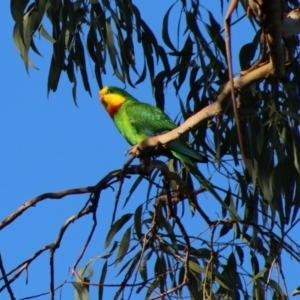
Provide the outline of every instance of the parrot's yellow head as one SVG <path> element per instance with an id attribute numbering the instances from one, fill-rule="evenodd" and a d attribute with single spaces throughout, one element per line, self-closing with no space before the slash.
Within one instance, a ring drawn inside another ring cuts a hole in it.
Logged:
<path id="1" fill-rule="evenodd" d="M 113 119 L 114 115 L 126 100 L 127 92 L 119 88 L 110 86 L 107 86 L 100 90 L 99 95 L 99 97 L 100 101 L 106 110 Z"/>

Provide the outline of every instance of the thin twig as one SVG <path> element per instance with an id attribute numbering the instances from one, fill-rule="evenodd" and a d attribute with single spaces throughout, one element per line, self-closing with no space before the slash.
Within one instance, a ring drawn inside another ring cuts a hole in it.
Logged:
<path id="1" fill-rule="evenodd" d="M 26 260 L 16 267 L 14 268 L 6 274 L 6 276 L 11 274 L 17 270 L 18 270 L 12 278 L 0 288 L 0 292 L 5 288 L 6 288 L 7 284 L 10 284 L 17 279 L 24 270 L 27 270 L 28 266 L 39 256 L 44 252 L 48 250 L 53 251 L 54 251 L 59 248 L 62 238 L 65 232 L 69 225 L 75 221 L 83 216 L 92 212 L 92 206 L 89 206 L 89 207 L 79 214 L 77 214 L 69 218 L 61 228 L 55 243 L 52 243 L 45 246 L 39 250 L 30 258 Z"/>
<path id="2" fill-rule="evenodd" d="M 0 255 L 0 268 L 2 276 L 3 279 L 4 277 L 4 281 L 6 285 L 7 290 L 10 296 L 11 300 L 15 300 L 14 294 L 8 281 L 7 276 L 5 272 L 5 269 L 3 263 L 1 253 Z"/>
<path id="3" fill-rule="evenodd" d="M 229 78 L 231 90 L 231 96 L 234 115 L 234 116 L 236 123 L 237 133 L 239 145 L 241 150 L 241 154 L 244 168 L 246 168 L 246 159 L 245 155 L 243 142 L 241 129 L 240 124 L 239 115 L 235 98 L 235 92 L 233 76 L 232 62 L 231 47 L 231 42 L 230 37 L 231 39 L 230 29 L 231 17 L 232 13 L 238 4 L 238 0 L 232 0 L 232 1 L 227 11 L 225 18 L 224 24 L 226 40 L 226 51 L 228 68 Z"/>
<path id="4" fill-rule="evenodd" d="M 54 278 L 54 273 L 55 275 L 54 268 L 54 256 L 55 250 L 51 249 L 50 250 L 50 281 L 50 299 L 53 300 L 55 299 L 55 295 Z"/>
<path id="5" fill-rule="evenodd" d="M 35 295 L 22 298 L 18 299 L 21 300 L 27 300 L 41 297 L 42 296 L 48 295 L 51 293 L 48 291 L 46 292 L 45 292 Z M 67 279 L 66 278 L 64 282 L 63 282 L 55 288 L 55 292 L 56 291 L 61 288 L 67 283 Z"/>

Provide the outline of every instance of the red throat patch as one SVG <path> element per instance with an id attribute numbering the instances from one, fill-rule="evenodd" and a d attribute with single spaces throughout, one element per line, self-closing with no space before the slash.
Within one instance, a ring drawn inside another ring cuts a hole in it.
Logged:
<path id="1" fill-rule="evenodd" d="M 118 111 L 122 104 L 118 104 L 120 105 L 110 106 L 109 106 L 106 108 L 108 112 L 112 119 L 117 111 Z"/>

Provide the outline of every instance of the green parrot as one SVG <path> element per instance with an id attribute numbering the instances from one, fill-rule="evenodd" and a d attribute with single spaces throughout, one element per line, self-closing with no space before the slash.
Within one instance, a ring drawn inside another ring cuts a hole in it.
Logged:
<path id="1" fill-rule="evenodd" d="M 177 126 L 163 111 L 156 107 L 149 104 L 140 102 L 124 90 L 113 86 L 108 86 L 99 91 L 99 97 L 102 104 L 114 122 L 117 128 L 127 141 L 132 146 L 148 138 L 168 132 L 177 127 Z M 217 195 L 209 181 L 208 182 L 199 170 L 196 165 L 197 162 L 206 162 L 208 161 L 206 157 L 200 153 L 194 150 L 186 143 L 182 139 L 177 139 L 167 144 L 164 150 L 160 149 L 158 154 L 162 154 L 167 156 L 176 158 L 183 163 L 186 167 L 198 180 L 206 189 L 216 196 Z"/>

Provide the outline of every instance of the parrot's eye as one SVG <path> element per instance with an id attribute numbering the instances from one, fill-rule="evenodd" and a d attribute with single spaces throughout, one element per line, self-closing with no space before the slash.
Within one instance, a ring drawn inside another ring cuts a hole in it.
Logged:
<path id="1" fill-rule="evenodd" d="M 112 92 L 112 90 L 110 89 L 108 89 L 107 94 L 113 93 Z"/>

